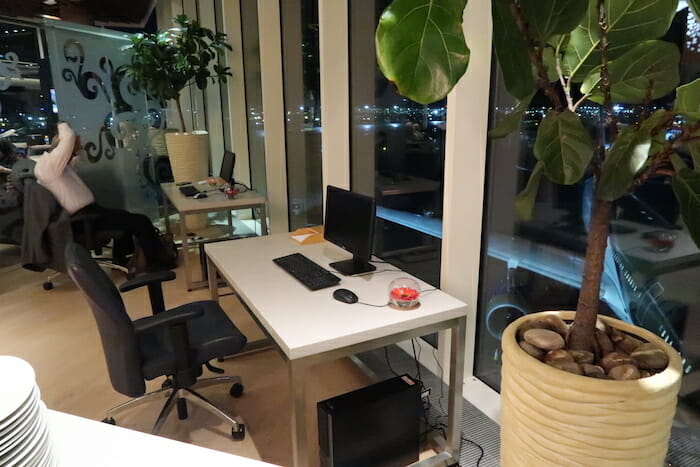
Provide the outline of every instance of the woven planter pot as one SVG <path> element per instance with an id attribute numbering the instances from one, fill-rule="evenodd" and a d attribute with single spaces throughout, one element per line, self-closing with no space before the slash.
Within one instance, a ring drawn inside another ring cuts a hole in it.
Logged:
<path id="1" fill-rule="evenodd" d="M 175 183 L 184 182 L 195 182 L 209 178 L 209 136 L 207 132 L 196 132 L 194 133 L 165 133 L 165 140 Z M 187 216 L 187 230 L 199 230 L 207 225 L 207 218 L 206 214 Z"/>
<path id="2" fill-rule="evenodd" d="M 502 341 L 501 432 L 501 466 L 553 466 L 660 467 L 665 458 L 681 380 L 682 366 L 679 354 L 661 339 L 649 331 L 612 318 L 600 317 L 606 324 L 655 344 L 669 355 L 669 364 L 666 370 L 650 377 L 631 381 L 604 380 L 572 374 L 552 367 L 532 357 L 522 350 L 516 341 L 517 329 L 524 323 L 546 313 L 555 313 L 565 320 L 572 320 L 575 312 L 546 312 L 527 315 L 510 324 L 503 333 Z"/>

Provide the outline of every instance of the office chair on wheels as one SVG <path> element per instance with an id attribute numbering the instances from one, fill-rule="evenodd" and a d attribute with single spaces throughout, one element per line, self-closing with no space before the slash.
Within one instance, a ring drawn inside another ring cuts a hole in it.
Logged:
<path id="1" fill-rule="evenodd" d="M 233 439 L 244 439 L 246 427 L 212 403 L 193 389 L 220 383 L 233 383 L 229 392 L 232 397 L 239 397 L 244 390 L 239 376 L 222 376 L 197 380 L 202 373 L 202 365 L 207 365 L 210 360 L 237 353 L 245 346 L 247 339 L 236 327 L 217 303 L 211 300 L 188 303 L 166 311 L 161 287 L 163 282 L 175 279 L 175 272 L 165 271 L 143 275 L 121 284 L 119 291 L 85 248 L 75 243 L 66 246 L 65 257 L 68 273 L 85 295 L 97 323 L 112 385 L 117 392 L 135 398 L 109 410 L 105 422 L 114 424 L 114 415 L 123 410 L 169 395 L 152 429 L 153 435 L 158 432 L 172 409 L 176 406 L 180 420 L 187 418 L 187 400 L 231 424 Z M 119 292 L 126 292 L 144 286 L 148 287 L 153 315 L 132 321 L 127 314 Z M 145 394 L 145 380 L 151 380 L 160 376 L 167 376 L 166 384 L 159 390 Z"/>

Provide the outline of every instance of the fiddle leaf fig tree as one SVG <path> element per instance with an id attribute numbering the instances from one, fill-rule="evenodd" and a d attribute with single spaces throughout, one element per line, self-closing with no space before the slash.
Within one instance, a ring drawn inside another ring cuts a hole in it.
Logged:
<path id="1" fill-rule="evenodd" d="M 233 50 L 226 40 L 226 34 L 212 31 L 201 26 L 198 21 L 191 20 L 185 15 L 179 15 L 173 19 L 178 27 L 160 31 L 156 33 L 138 33 L 129 36 L 130 42 L 124 49 L 132 52 L 131 62 L 125 66 L 127 76 L 132 77 L 132 85 L 136 90 L 145 92 L 149 97 L 163 103 L 171 99 L 175 101 L 181 126 L 183 132 L 187 132 L 180 101 L 181 92 L 193 84 L 203 91 L 210 82 L 225 82 L 227 76 L 231 76 L 230 68 L 220 65 L 226 50 Z"/>
<path id="2" fill-rule="evenodd" d="M 539 125 L 534 145 L 534 155 L 537 161 L 527 186 L 516 198 L 515 209 L 520 218 L 531 218 L 539 185 L 543 177 L 554 183 L 570 185 L 589 175 L 596 179 L 582 283 L 575 318 L 569 337 L 568 348 L 592 351 L 610 217 L 614 201 L 638 188 L 653 177 L 670 177 L 673 190 L 678 200 L 684 224 L 696 244 L 700 245 L 700 79 L 679 87 L 680 52 L 675 44 L 659 40 L 667 33 L 678 7 L 678 0 L 492 0 L 493 39 L 495 51 L 506 88 L 519 104 L 490 133 L 491 138 L 501 138 L 518 129 L 524 112 L 536 93 L 540 92 L 550 100 L 550 108 Z M 465 2 L 444 0 L 394 0 L 381 15 L 376 36 L 377 55 L 381 70 L 403 95 L 421 103 L 434 102 L 444 98 L 465 72 L 468 64 L 468 49 L 462 35 L 461 23 Z M 603 122 L 594 129 L 585 127 L 578 110 L 584 102 L 600 106 Z M 629 126 L 620 123 L 614 110 L 615 104 L 635 104 L 641 111 L 640 121 Z M 675 92 L 677 98 L 671 108 L 656 109 L 652 101 Z M 700 0 L 689 0 L 694 13 L 699 14 Z M 687 161 L 677 153 L 682 150 L 690 156 Z M 458 66 L 449 59 L 459 56 Z M 437 41 L 438 35 L 450 40 Z"/>

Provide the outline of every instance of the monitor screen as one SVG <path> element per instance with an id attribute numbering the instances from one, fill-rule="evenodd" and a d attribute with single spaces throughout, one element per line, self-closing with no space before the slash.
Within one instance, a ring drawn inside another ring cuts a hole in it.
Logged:
<path id="1" fill-rule="evenodd" d="M 344 274 L 349 275 L 374 270 L 374 266 L 368 263 L 371 257 L 374 232 L 376 206 L 373 198 L 336 187 L 327 186 L 326 209 L 324 229 L 324 238 L 353 254 L 352 260 L 331 264 L 335 269 Z"/>
<path id="2" fill-rule="evenodd" d="M 234 180 L 233 175 L 235 164 L 235 153 L 225 150 L 223 157 L 220 172 L 220 177 L 227 183 L 233 184 Z"/>

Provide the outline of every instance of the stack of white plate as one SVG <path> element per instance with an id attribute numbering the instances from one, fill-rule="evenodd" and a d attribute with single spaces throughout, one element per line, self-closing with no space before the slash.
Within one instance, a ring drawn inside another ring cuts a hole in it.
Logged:
<path id="1" fill-rule="evenodd" d="M 35 380 L 35 374 L 32 367 L 26 362 L 16 357 L 6 356 L 0 356 L 0 374 L 2 378 L 0 385 L 0 467 L 54 467 L 56 463 L 52 455 L 48 423 L 48 413 L 45 405 L 40 399 L 40 392 Z"/>

